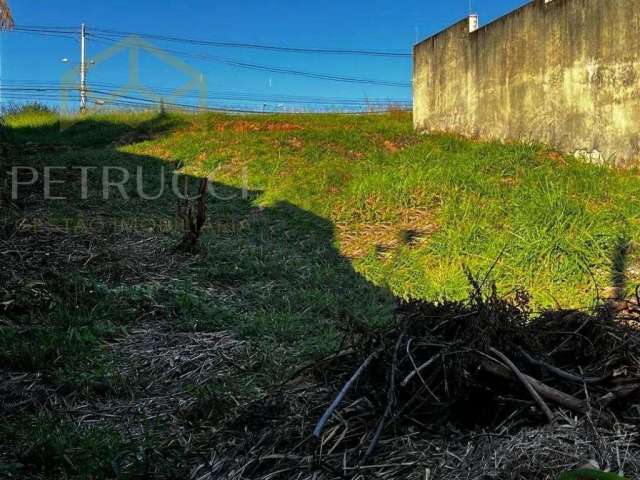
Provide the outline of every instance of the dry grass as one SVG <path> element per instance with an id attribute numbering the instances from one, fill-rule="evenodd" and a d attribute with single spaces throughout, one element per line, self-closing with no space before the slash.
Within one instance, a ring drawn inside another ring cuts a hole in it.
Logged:
<path id="1" fill-rule="evenodd" d="M 235 120 L 231 121 L 226 121 L 215 124 L 215 130 L 218 132 L 224 132 L 230 130 L 236 133 L 261 132 L 289 132 L 305 129 L 301 125 L 285 122 L 270 122 L 266 123 L 241 120 Z"/>
<path id="2" fill-rule="evenodd" d="M 46 218 L 35 216 L 18 220 L 5 226 L 5 230 L 0 237 L 0 256 L 5 266 L 0 272 L 0 291 L 4 300 L 5 313 L 18 307 L 18 297 L 30 296 L 29 304 L 21 307 L 36 308 L 32 301 L 39 297 L 36 291 L 38 286 L 44 286 L 47 280 L 65 278 L 85 272 L 99 275 L 105 284 L 134 285 L 144 282 L 159 284 L 173 280 L 176 272 L 192 261 L 189 257 L 170 254 L 166 239 L 156 233 L 146 234 L 141 224 L 124 221 L 103 221 L 99 219 L 63 224 L 53 224 Z M 173 224 L 167 223 L 167 229 L 173 228 Z"/>
<path id="3" fill-rule="evenodd" d="M 416 208 L 400 211 L 396 221 L 380 222 L 363 222 L 359 223 L 349 222 L 341 222 L 336 224 L 336 234 L 342 254 L 349 258 L 361 258 L 374 251 L 380 254 L 386 254 L 402 245 L 413 246 L 428 241 L 429 236 L 437 231 L 438 227 L 435 220 L 434 212 L 428 209 Z"/>
<path id="4" fill-rule="evenodd" d="M 374 348 L 375 340 L 367 336 L 359 342 L 360 348 L 351 349 L 311 366 L 287 383 L 285 389 L 241 409 L 236 420 L 223 426 L 218 441 L 231 437 L 243 441 L 225 443 L 225 447 L 211 450 L 207 461 L 193 468 L 197 479 L 328 479 L 351 478 L 474 480 L 484 478 L 511 480 L 556 479 L 560 473 L 581 467 L 589 462 L 604 470 L 637 479 L 640 474 L 640 439 L 635 427 L 638 420 L 638 393 L 616 403 L 616 422 L 598 412 L 598 398 L 607 391 L 604 385 L 571 385 L 547 376 L 542 378 L 580 398 L 590 410 L 580 415 L 555 406 L 552 426 L 540 427 L 541 416 L 523 388 L 481 375 L 480 361 L 469 356 L 486 348 L 486 344 L 498 345 L 513 356 L 513 342 L 525 342 L 531 349 L 536 345 L 549 355 L 550 361 L 584 376 L 611 371 L 614 388 L 627 374 L 632 381 L 638 382 L 638 310 L 613 320 L 600 313 L 594 316 L 576 312 L 549 313 L 529 322 L 526 310 L 508 302 L 466 305 L 407 304 L 402 311 L 408 324 L 398 338 L 402 360 L 398 361 L 398 378 L 410 378 L 414 370 L 438 353 L 443 358 L 397 390 L 398 409 L 390 416 L 372 456 L 364 453 L 374 436 L 385 406 L 390 374 L 385 374 L 395 338 L 390 334 L 377 340 L 387 346 L 340 404 L 317 441 L 310 434 L 316 422 L 365 354 L 355 352 Z M 407 355 L 412 355 L 416 363 L 407 361 Z M 524 371 L 521 357 L 517 362 Z M 236 435 L 242 429 L 247 435 Z"/>
<path id="5" fill-rule="evenodd" d="M 231 463 L 229 459 L 213 455 L 209 461 L 193 468 L 197 480 L 212 480 L 220 478 L 237 480 L 244 479 L 266 480 L 270 479 L 331 480 L 342 478 L 364 480 L 369 478 L 419 480 L 475 480 L 483 478 L 506 480 L 554 480 L 561 473 L 594 461 L 603 469 L 635 478 L 640 474 L 640 447 L 637 430 L 629 426 L 619 426 L 613 429 L 591 426 L 588 421 L 579 421 L 566 415 L 554 428 L 526 428 L 513 432 L 506 426 L 500 433 L 467 432 L 454 439 L 431 434 L 429 439 L 416 432 L 381 441 L 375 460 L 365 465 L 355 466 L 346 463 L 342 452 L 300 455 L 285 452 L 265 453 L 260 450 L 260 446 L 268 450 L 266 443 L 257 445 Z M 336 430 L 333 435 L 340 436 L 344 432 Z M 331 443 L 324 447 L 330 451 Z"/>
<path id="6" fill-rule="evenodd" d="M 78 431 L 100 428 L 119 432 L 134 449 L 121 452 L 119 468 L 126 471 L 137 464 L 135 446 L 150 438 L 155 438 L 155 448 L 162 449 L 178 440 L 187 450 L 192 439 L 193 422 L 214 425 L 218 418 L 228 414 L 208 388 L 223 390 L 222 383 L 250 361 L 246 345 L 229 332 L 209 333 L 177 333 L 154 321 L 131 331 L 129 335 L 107 346 L 104 354 L 111 357 L 114 369 L 110 377 L 87 382 L 82 389 L 71 392 L 49 383 L 41 374 L 30 374 L 0 370 L 0 407 L 5 414 L 19 416 L 35 411 L 44 412 L 73 424 Z M 18 453 L 9 448 L 5 455 Z M 6 461 L 15 460 L 10 457 Z"/>

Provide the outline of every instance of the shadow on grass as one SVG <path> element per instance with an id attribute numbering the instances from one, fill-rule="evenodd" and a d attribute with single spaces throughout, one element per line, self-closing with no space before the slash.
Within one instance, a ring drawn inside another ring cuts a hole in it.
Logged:
<path id="1" fill-rule="evenodd" d="M 367 282 L 336 249 L 332 223 L 286 202 L 260 207 L 261 191 L 212 182 L 207 204 L 207 221 L 196 256 L 172 252 L 184 233 L 176 213 L 179 201 L 172 185 L 176 177 L 181 188 L 186 180 L 190 194 L 196 192 L 198 179 L 173 173 L 177 165 L 151 156 L 132 155 L 120 148 L 170 131 L 180 123 L 174 117 L 159 115 L 134 126 L 87 118 L 61 131 L 59 123 L 9 128 L 14 145 L 8 165 L 34 168 L 39 174 L 35 182 L 30 171 L 16 178 L 22 182 L 11 209 L 3 209 L 0 242 L 0 260 L 7 266 L 0 271 L 0 374 L 5 379 L 16 375 L 41 373 L 50 388 L 88 399 L 105 393 L 94 387 L 107 384 L 108 397 L 121 394 L 110 384 L 113 365 L 106 346 L 126 336 L 136 325 L 176 332 L 216 332 L 228 329 L 249 340 L 254 356 L 245 377 L 266 389 L 307 362 L 337 351 L 350 340 L 345 333 L 389 327 L 393 320 L 394 299 L 388 292 Z M 9 461 L 35 472 L 72 474 L 77 470 L 95 471 L 101 465 L 109 472 L 112 448 L 105 448 L 102 456 L 70 429 L 44 414 L 44 399 L 27 399 L 26 407 L 8 413 L 0 435 L 12 443 Z M 44 167 L 53 167 L 51 194 L 62 199 L 44 199 Z M 19 455 L 20 447 L 37 440 L 36 448 L 52 454 L 26 457 Z M 23 393 L 1 391 L 3 405 L 24 404 Z M 109 187 L 105 198 L 104 169 L 115 169 L 108 172 L 114 182 L 129 176 L 129 181 Z M 54 439 L 47 431 L 49 424 L 57 426 L 52 431 L 71 431 L 67 438 Z M 76 451 L 93 454 L 72 456 L 73 467 L 65 458 L 68 443 Z M 89 167 L 85 196 L 79 166 Z"/>
<path id="2" fill-rule="evenodd" d="M 72 118 L 68 120 L 52 112 L 42 112 L 31 114 L 27 111 L 6 119 L 3 137 L 7 141 L 12 141 L 27 147 L 66 146 L 70 147 L 91 148 L 105 147 L 115 142 L 123 144 L 136 142 L 157 135 L 164 134 L 181 126 L 185 121 L 178 116 L 166 113 L 162 113 L 144 116 L 132 114 L 129 122 L 122 121 L 128 119 L 124 114 L 114 118 L 107 115 L 89 117 L 79 120 Z"/>
<path id="3" fill-rule="evenodd" d="M 286 202 L 259 207 L 260 191 L 211 182 L 207 218 L 198 256 L 171 253 L 183 233 L 175 212 L 180 201 L 173 187 L 186 181 L 193 195 L 199 179 L 173 173 L 177 164 L 152 157 L 125 153 L 118 147 L 175 129 L 180 121 L 170 115 L 158 115 L 136 125 L 121 125 L 89 118 L 61 131 L 56 123 L 39 126 L 19 126 L 9 132 L 19 148 L 11 164 L 37 169 L 38 181 L 23 177 L 14 203 L 20 210 L 4 220 L 2 253 L 9 266 L 0 275 L 5 324 L 1 338 L 3 363 L 15 369 L 50 370 L 57 367 L 78 365 L 78 360 L 94 353 L 104 336 L 112 339 L 121 327 L 154 317 L 177 329 L 214 331 L 229 328 L 255 341 L 283 372 L 301 362 L 333 351 L 344 342 L 343 332 L 387 326 L 392 322 L 393 298 L 387 291 L 370 285 L 340 254 L 334 244 L 334 227 L 330 222 Z M 55 183 L 50 193 L 61 200 L 44 200 L 44 167 L 54 167 Z M 86 195 L 82 191 L 80 166 L 88 167 Z M 129 181 L 105 188 L 105 174 L 115 183 L 129 176 Z M 62 148 L 50 149 L 52 143 Z"/>
<path id="4" fill-rule="evenodd" d="M 213 195 L 208 198 L 207 223 L 196 256 L 172 253 L 183 233 L 175 215 L 179 199 L 172 188 L 176 164 L 155 157 L 130 154 L 119 147 L 164 134 L 178 124 L 169 116 L 158 116 L 138 124 L 120 124 L 88 118 L 60 131 L 60 125 L 13 127 L 11 135 L 19 145 L 11 164 L 32 167 L 41 173 L 46 166 L 58 167 L 53 194 L 65 199 L 45 200 L 42 180 L 20 187 L 15 218 L 8 218 L 0 240 L 0 259 L 7 267 L 0 271 L 0 366 L 0 375 L 44 373 L 45 381 L 58 392 L 66 391 L 87 402 L 98 395 L 109 398 L 124 395 L 113 382 L 108 346 L 130 334 L 132 326 L 173 332 L 216 332 L 229 329 L 250 342 L 253 355 L 250 363 L 237 365 L 244 389 L 266 390 L 283 381 L 303 364 L 336 352 L 356 337 L 387 330 L 393 321 L 395 300 L 386 289 L 374 286 L 358 273 L 336 248 L 333 223 L 286 202 L 260 206 L 262 191 L 212 182 Z M 142 444 L 124 445 L 119 431 L 71 429 L 73 417 L 44 413 L 45 400 L 31 398 L 25 407 L 21 396 L 0 428 L 0 452 L 10 452 L 0 463 L 12 465 L 18 475 L 27 471 L 65 477 L 88 471 L 95 478 L 115 477 L 113 464 L 122 450 L 147 452 Z M 219 382 L 203 403 L 205 412 L 187 426 L 195 431 L 218 427 L 208 423 L 212 410 L 232 408 L 239 400 L 220 399 L 228 385 Z M 273 429 L 273 418 L 294 418 L 300 411 L 287 412 L 279 401 L 280 411 L 270 405 L 256 407 L 256 426 L 245 422 L 240 430 L 251 436 L 253 427 L 262 425 L 267 433 Z M 129 180 L 108 188 L 109 200 L 104 200 L 104 168 L 116 167 L 129 173 Z M 475 397 L 464 404 L 464 411 L 487 408 L 486 416 L 495 416 L 495 403 L 478 404 Z M 625 272 L 627 250 L 621 240 L 612 271 Z M 168 477 L 185 478 L 176 471 L 179 459 L 158 467 Z M 89 167 L 86 199 L 81 192 L 78 166 Z M 444 316 L 425 303 L 424 319 Z M 181 175 L 179 184 L 186 180 L 193 194 L 199 179 Z M 188 454 L 165 444 L 162 453 Z M 472 318 L 477 312 L 460 311 L 454 318 Z M 614 275 L 614 284 L 624 287 L 625 274 Z M 417 234 L 408 230 L 402 239 L 410 244 Z M 386 382 L 379 368 L 372 375 Z M 574 329 L 562 317 L 562 329 Z M 199 439 L 210 448 L 209 437 Z M 327 369 L 317 375 L 332 376 Z M 460 363 L 458 354 L 451 363 Z"/>

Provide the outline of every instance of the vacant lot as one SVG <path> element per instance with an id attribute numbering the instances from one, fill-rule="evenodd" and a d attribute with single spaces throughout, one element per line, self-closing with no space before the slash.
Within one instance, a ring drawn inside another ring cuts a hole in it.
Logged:
<path id="1" fill-rule="evenodd" d="M 640 279 L 637 246 L 640 234 L 640 182 L 637 173 L 587 165 L 540 146 L 479 143 L 447 135 L 414 134 L 409 114 L 250 116 L 143 114 L 96 115 L 62 120 L 48 111 L 32 109 L 7 117 L 2 135 L 3 169 L 30 167 L 38 173 L 22 168 L 3 191 L 0 237 L 0 362 L 2 373 L 0 392 L 8 420 L 0 425 L 0 474 L 101 478 L 152 473 L 182 475 L 214 440 L 220 426 L 308 362 L 342 350 L 345 337 L 392 326 L 397 298 L 461 299 L 470 289 L 465 271 L 495 281 L 499 292 L 508 297 L 527 291 L 535 308 L 587 308 L 603 296 L 629 296 Z M 175 249 L 183 234 L 173 182 L 194 192 L 201 177 L 211 178 L 215 195 L 208 196 L 207 221 L 196 253 Z M 53 200 L 45 200 L 45 167 L 62 167 L 49 170 Z M 12 185 L 19 195 L 11 202 Z"/>

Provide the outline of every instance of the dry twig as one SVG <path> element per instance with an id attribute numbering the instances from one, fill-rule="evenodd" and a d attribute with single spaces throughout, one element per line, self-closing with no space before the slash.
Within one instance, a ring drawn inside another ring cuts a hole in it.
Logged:
<path id="1" fill-rule="evenodd" d="M 318 439 L 319 439 L 326 423 L 342 401 L 353 385 L 366 369 L 373 360 L 381 353 L 382 349 L 380 348 L 373 353 L 369 355 L 343 387 L 337 396 L 318 422 L 313 432 L 313 436 Z"/>
<path id="2" fill-rule="evenodd" d="M 528 378 L 522 373 L 508 357 L 498 350 L 490 346 L 490 351 L 497 356 L 510 368 L 518 379 L 525 387 L 529 393 L 534 399 L 546 416 L 551 425 L 554 421 L 553 414 L 548 406 L 541 397 L 540 395 L 532 385 Z"/>

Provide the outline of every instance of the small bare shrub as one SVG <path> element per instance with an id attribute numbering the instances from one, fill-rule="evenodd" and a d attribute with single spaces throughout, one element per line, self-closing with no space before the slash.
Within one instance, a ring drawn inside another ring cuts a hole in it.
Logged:
<path id="1" fill-rule="evenodd" d="M 197 251 L 198 243 L 202 230 L 206 222 L 206 217 L 207 205 L 206 206 L 207 195 L 208 179 L 204 178 L 200 180 L 198 191 L 198 197 L 194 200 L 185 200 L 178 205 L 178 218 L 182 220 L 184 234 L 180 244 L 179 244 L 176 249 L 192 253 Z M 185 176 L 184 187 L 185 198 L 187 196 L 188 188 L 188 181 Z"/>

